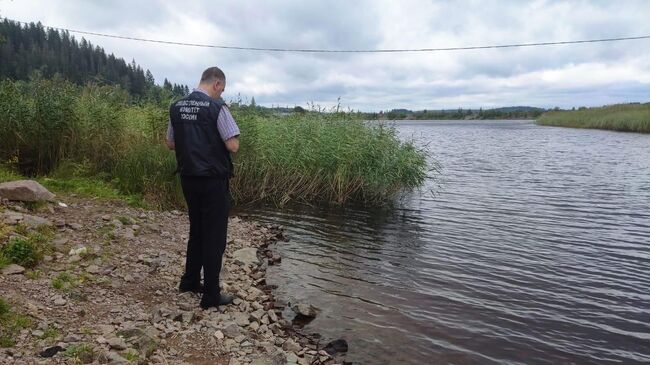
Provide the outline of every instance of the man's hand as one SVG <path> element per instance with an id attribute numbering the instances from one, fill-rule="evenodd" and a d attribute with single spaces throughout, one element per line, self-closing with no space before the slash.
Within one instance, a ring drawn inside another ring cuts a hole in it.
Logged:
<path id="1" fill-rule="evenodd" d="M 165 141 L 168 148 L 168 149 L 173 150 L 175 150 L 175 143 L 173 141 L 167 140 Z"/>
<path id="2" fill-rule="evenodd" d="M 237 153 L 237 152 L 239 148 L 239 139 L 238 137 L 234 137 L 225 141 L 225 144 L 228 151 L 232 153 Z"/>

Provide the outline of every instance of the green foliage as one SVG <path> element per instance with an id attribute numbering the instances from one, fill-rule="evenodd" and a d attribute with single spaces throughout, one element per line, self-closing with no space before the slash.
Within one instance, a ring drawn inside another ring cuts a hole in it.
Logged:
<path id="1" fill-rule="evenodd" d="M 4 299 L 0 297 L 0 347 L 12 347 L 15 343 L 15 338 L 21 329 L 31 326 L 31 319 L 27 316 L 15 312 L 9 303 Z"/>
<path id="2" fill-rule="evenodd" d="M 45 340 L 46 343 L 50 344 L 54 344 L 61 336 L 59 330 L 52 326 L 47 325 L 49 326 L 44 330 L 43 336 L 42 334 L 41 339 Z"/>
<path id="3" fill-rule="evenodd" d="M 15 172 L 11 169 L 5 166 L 0 165 L 0 183 L 5 182 L 24 179 L 23 178 L 20 174 L 19 174 Z"/>
<path id="4" fill-rule="evenodd" d="M 615 105 L 597 108 L 581 108 L 577 110 L 567 111 L 551 111 L 544 114 L 537 120 L 537 124 L 552 126 L 601 129 L 613 130 L 627 132 L 633 132 L 650 133 L 650 103 L 644 104 L 627 104 Z"/>
<path id="5" fill-rule="evenodd" d="M 123 156 L 117 161 L 112 173 L 115 184 L 120 190 L 127 194 L 142 194 L 150 204 L 161 207 L 166 206 L 181 206 L 183 201 L 182 190 L 177 176 L 173 175 L 176 166 L 175 155 L 159 144 L 135 144 L 123 152 Z"/>
<path id="6" fill-rule="evenodd" d="M 128 361 L 133 363 L 138 361 L 139 359 L 140 361 L 140 356 L 138 352 L 132 349 L 129 349 L 129 350 L 122 352 L 122 357 Z"/>
<path id="7" fill-rule="evenodd" d="M 67 357 L 72 358 L 82 363 L 91 363 L 94 358 L 94 354 L 92 346 L 86 343 L 77 344 L 69 345 L 66 350 L 63 354 Z"/>
<path id="8" fill-rule="evenodd" d="M 53 229 L 41 225 L 36 231 L 29 231 L 25 226 L 19 225 L 12 230 L 24 237 L 14 237 L 10 239 L 8 243 L 0 247 L 0 268 L 13 263 L 29 268 L 35 267 L 42 259 L 45 254 L 51 251 L 49 243 L 54 235 Z M 0 227 L 0 238 L 5 235 L 9 235 L 10 229 Z"/>
<path id="9" fill-rule="evenodd" d="M 29 83 L 6 81 L 0 84 L 0 93 L 7 98 L 0 103 L 0 132 L 0 137 L 12 142 L 0 146 L 0 161 L 8 161 L 22 173 L 44 175 L 38 180 L 49 189 L 110 199 L 125 199 L 136 205 L 142 205 L 142 198 L 155 207 L 183 207 L 184 201 L 178 176 L 172 174 L 176 167 L 175 155 L 163 145 L 168 116 L 167 108 L 152 104 L 130 105 L 120 87 L 101 87 L 90 84 L 82 88 L 62 81 L 36 79 Z M 378 204 L 388 201 L 402 189 L 411 189 L 420 185 L 430 171 L 425 152 L 414 147 L 413 143 L 400 141 L 394 129 L 381 125 L 363 122 L 356 114 L 333 111 L 300 111 L 287 115 L 275 115 L 249 106 L 232 108 L 242 133 L 240 152 L 235 157 L 235 177 L 231 182 L 231 191 L 238 204 L 268 199 L 280 205 L 293 201 L 345 203 L 351 201 Z M 18 109 L 7 99 L 25 104 Z M 11 177 L 12 172 L 0 172 L 0 176 Z M 51 107 L 57 111 L 46 115 Z M 41 121 L 37 125 L 31 119 Z"/>
<path id="10" fill-rule="evenodd" d="M 52 281 L 52 287 L 58 290 L 64 291 L 68 291 L 74 287 L 78 285 L 78 279 L 70 273 L 66 272 L 62 272 L 57 275 Z"/>
<path id="11" fill-rule="evenodd" d="M 4 245 L 0 250 L 0 254 L 11 262 L 29 268 L 36 266 L 42 258 L 42 254 L 30 240 L 16 237 L 11 239 L 8 244 Z"/>

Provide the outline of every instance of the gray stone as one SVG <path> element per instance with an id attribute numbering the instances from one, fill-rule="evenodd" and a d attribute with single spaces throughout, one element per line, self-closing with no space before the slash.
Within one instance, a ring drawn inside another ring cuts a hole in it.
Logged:
<path id="1" fill-rule="evenodd" d="M 68 226 L 74 230 L 81 230 L 83 227 L 84 226 L 78 223 L 67 223 Z"/>
<path id="2" fill-rule="evenodd" d="M 70 256 L 67 261 L 69 262 L 67 263 L 74 263 L 78 262 L 82 260 L 81 256 L 77 255 L 72 255 L 74 256 Z"/>
<path id="3" fill-rule="evenodd" d="M 250 324 L 248 317 L 249 317 L 247 314 L 238 312 L 234 314 L 234 320 L 236 324 L 242 327 L 246 326 Z"/>
<path id="4" fill-rule="evenodd" d="M 10 211 L 8 212 L 4 212 L 0 213 L 0 217 L 2 217 L 3 222 L 10 225 L 15 225 L 22 221 L 24 217 L 22 213 L 14 212 Z"/>
<path id="5" fill-rule="evenodd" d="M 32 180 L 18 180 L 4 183 L 0 183 L 0 197 L 10 200 L 21 201 L 53 201 L 55 196 L 44 187 L 37 182 Z"/>
<path id="6" fill-rule="evenodd" d="M 2 274 L 5 275 L 10 275 L 21 274 L 25 272 L 25 268 L 19 265 L 15 264 L 11 264 L 6 267 L 2 269 Z"/>
<path id="7" fill-rule="evenodd" d="M 86 269 L 87 272 L 91 274 L 97 274 L 100 272 L 100 268 L 97 265 L 91 264 Z"/>
<path id="8" fill-rule="evenodd" d="M 113 325 L 98 325 L 97 328 L 99 332 L 105 335 L 109 334 L 114 332 L 115 328 Z"/>
<path id="9" fill-rule="evenodd" d="M 135 343 L 136 347 L 144 358 L 150 357 L 158 347 L 159 343 L 154 337 L 147 335 L 143 335 L 139 337 Z"/>
<path id="10" fill-rule="evenodd" d="M 296 313 L 305 317 L 307 317 L 311 318 L 316 317 L 318 309 L 310 304 L 306 303 L 296 303 L 291 306 L 291 309 Z"/>
<path id="11" fill-rule="evenodd" d="M 117 337 L 113 337 L 113 338 L 108 339 L 108 343 L 111 348 L 119 350 L 125 350 L 127 347 L 126 342 L 121 338 Z"/>
<path id="12" fill-rule="evenodd" d="M 36 216 L 30 215 L 25 215 L 24 214 L 22 223 L 27 226 L 31 228 L 36 228 L 42 226 L 51 226 L 54 224 L 48 220 L 44 218 Z"/>
<path id="13" fill-rule="evenodd" d="M 299 359 L 297 355 L 295 353 L 291 352 L 287 353 L 287 364 L 297 364 Z"/>
<path id="14" fill-rule="evenodd" d="M 258 356 L 252 360 L 251 365 L 283 365 L 287 364 L 287 359 L 286 354 L 282 353 L 277 353 L 271 356 L 267 355 Z"/>
<path id="15" fill-rule="evenodd" d="M 271 322 L 277 322 L 278 320 L 277 314 L 276 314 L 274 310 L 270 309 L 267 313 L 269 318 Z"/>
<path id="16" fill-rule="evenodd" d="M 242 263 L 247 264 L 258 264 L 259 260 L 257 256 L 257 248 L 243 248 L 238 250 L 233 253 L 233 259 Z"/>
<path id="17" fill-rule="evenodd" d="M 302 349 L 301 346 L 292 339 L 289 339 L 285 341 L 282 346 L 283 350 L 287 351 L 288 352 L 298 352 Z"/>
<path id="18" fill-rule="evenodd" d="M 225 323 L 223 329 L 222 327 L 222 331 L 227 337 L 231 338 L 234 338 L 240 335 L 241 331 L 240 327 L 235 323 L 231 322 L 229 323 Z"/>
<path id="19" fill-rule="evenodd" d="M 260 322 L 265 313 L 262 309 L 258 309 L 251 313 L 250 316 L 253 320 Z"/>
<path id="20" fill-rule="evenodd" d="M 117 353 L 112 351 L 107 351 L 99 355 L 98 360 L 100 363 L 117 364 L 115 365 L 129 364 L 129 361 L 124 358 Z"/>

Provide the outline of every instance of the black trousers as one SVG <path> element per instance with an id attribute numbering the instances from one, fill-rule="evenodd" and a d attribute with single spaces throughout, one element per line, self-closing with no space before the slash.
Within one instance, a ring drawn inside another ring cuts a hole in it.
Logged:
<path id="1" fill-rule="evenodd" d="M 203 268 L 204 288 L 202 302 L 209 304 L 218 300 L 220 292 L 219 283 L 219 276 L 222 265 L 222 258 L 226 247 L 228 218 L 230 207 L 229 179 L 225 178 L 207 177 L 181 176 L 181 183 L 184 196 L 188 206 L 188 212 L 190 224 L 190 233 L 187 248 L 185 272 L 181 279 L 180 288 L 187 290 L 197 288 L 200 284 L 200 273 Z"/>

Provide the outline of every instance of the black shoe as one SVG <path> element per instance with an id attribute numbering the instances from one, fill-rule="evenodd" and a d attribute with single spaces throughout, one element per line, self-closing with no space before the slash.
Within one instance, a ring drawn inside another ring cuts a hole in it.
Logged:
<path id="1" fill-rule="evenodd" d="M 199 283 L 199 284 L 191 286 L 189 286 L 183 285 L 182 282 L 179 286 L 179 292 L 182 293 L 187 292 L 191 292 L 199 294 L 199 293 L 203 293 L 203 285 Z"/>
<path id="2" fill-rule="evenodd" d="M 212 300 L 208 300 L 207 298 L 203 297 L 200 303 L 201 308 L 206 309 L 210 308 L 211 307 L 217 307 L 221 305 L 228 305 L 232 303 L 234 298 L 232 295 L 224 294 L 220 294 L 220 296 L 219 297 Z"/>

